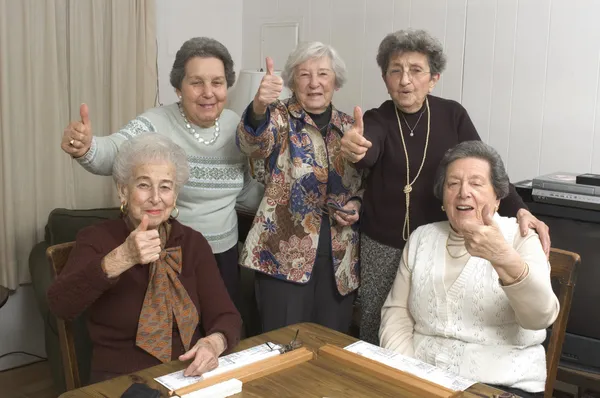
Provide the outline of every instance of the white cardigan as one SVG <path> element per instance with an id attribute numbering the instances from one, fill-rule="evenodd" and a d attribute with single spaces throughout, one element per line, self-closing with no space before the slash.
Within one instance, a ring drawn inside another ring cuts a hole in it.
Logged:
<path id="1" fill-rule="evenodd" d="M 554 322 L 558 313 L 558 301 L 552 290 L 549 275 L 549 266 L 537 235 L 532 231 L 525 237 L 521 237 L 515 219 L 501 217 L 496 214 L 494 218 L 499 225 L 506 240 L 511 243 L 529 266 L 529 275 L 519 283 L 505 287 L 499 284 L 498 275 L 490 263 L 482 258 L 466 256 L 460 259 L 454 259 L 447 255 L 446 245 L 451 229 L 448 222 L 440 222 L 420 227 L 411 234 L 404 251 L 396 279 L 382 310 L 380 338 L 383 347 L 408 355 L 475 381 L 517 388 L 531 392 L 543 391 L 546 377 L 545 353 L 541 344 L 546 336 L 545 328 Z"/>

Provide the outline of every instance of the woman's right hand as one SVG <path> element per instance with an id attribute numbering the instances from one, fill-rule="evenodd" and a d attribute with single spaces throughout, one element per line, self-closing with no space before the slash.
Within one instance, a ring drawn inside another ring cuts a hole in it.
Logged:
<path id="1" fill-rule="evenodd" d="M 283 80 L 281 77 L 274 75 L 274 66 L 273 61 L 270 57 L 266 57 L 266 73 L 263 77 L 252 104 L 255 115 L 260 116 L 264 115 L 269 105 L 276 101 L 279 97 L 283 89 Z"/>
<path id="2" fill-rule="evenodd" d="M 218 367 L 219 363 L 218 358 L 225 349 L 225 337 L 222 333 L 218 332 L 198 340 L 196 344 L 187 352 L 179 356 L 179 360 L 182 361 L 193 360 L 184 371 L 184 376 L 199 376 Z"/>
<path id="3" fill-rule="evenodd" d="M 158 231 L 157 229 L 148 230 L 148 216 L 144 215 L 138 227 L 129 234 L 124 244 L 125 254 L 133 264 L 147 264 L 159 259 L 161 250 L 161 243 Z"/>
<path id="4" fill-rule="evenodd" d="M 354 117 L 355 121 L 352 127 L 346 131 L 345 131 L 341 140 L 341 150 L 344 157 L 350 162 L 355 163 L 361 160 L 366 154 L 368 150 L 373 144 L 364 137 L 364 128 L 361 108 L 357 106 L 354 109 Z"/>
<path id="5" fill-rule="evenodd" d="M 117 277 L 130 268 L 137 264 L 147 264 L 159 259 L 161 250 L 159 233 L 157 229 L 147 230 L 148 224 L 148 216 L 144 215 L 138 227 L 130 233 L 125 242 L 105 256 L 101 264 L 103 270 L 107 277 L 112 278 Z"/>
<path id="6" fill-rule="evenodd" d="M 61 147 L 63 151 L 75 158 L 83 156 L 89 149 L 91 145 L 93 135 L 91 122 L 89 118 L 89 112 L 88 107 L 85 103 L 80 106 L 80 121 L 73 121 L 65 128 L 61 143 Z"/>

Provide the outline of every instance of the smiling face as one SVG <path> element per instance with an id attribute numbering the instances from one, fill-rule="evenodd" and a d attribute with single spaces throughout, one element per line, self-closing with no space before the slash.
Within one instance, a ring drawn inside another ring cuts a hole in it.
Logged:
<path id="1" fill-rule="evenodd" d="M 477 158 L 464 158 L 456 160 L 448 165 L 445 178 L 443 193 L 443 204 L 449 221 L 452 227 L 457 231 L 461 231 L 462 222 L 467 221 L 473 221 L 483 224 L 482 215 L 483 206 L 487 205 L 493 209 L 496 209 L 500 201 L 497 197 L 491 181 L 491 173 L 490 164 L 485 160 Z"/>
<path id="2" fill-rule="evenodd" d="M 227 84 L 224 65 L 220 59 L 212 57 L 211 58 L 195 57 L 187 61 L 185 68 L 185 75 L 181 84 L 181 90 L 177 90 L 177 94 L 183 98 L 181 99 L 184 111 L 189 121 L 201 127 L 205 128 L 213 126 L 215 121 L 220 115 L 225 105 L 227 98 Z"/>
<path id="3" fill-rule="evenodd" d="M 296 67 L 294 75 L 294 92 L 299 102 L 306 111 L 311 113 L 318 114 L 325 112 L 328 107 L 331 103 L 335 87 L 335 74 L 332 68 L 331 59 L 325 55 L 325 57 L 309 59 Z"/>
<path id="4" fill-rule="evenodd" d="M 426 97 L 433 89 L 439 78 L 440 74 L 430 74 L 430 66 L 426 55 L 418 52 L 401 52 L 393 55 L 390 59 L 387 71 L 383 77 L 388 91 L 396 106 L 402 111 L 406 113 L 412 113 L 416 112 L 421 108 Z"/>
<path id="5" fill-rule="evenodd" d="M 127 215 L 130 219 L 136 228 L 139 224 L 145 214 L 149 217 L 148 229 L 155 229 L 163 222 L 167 220 L 175 206 L 177 196 L 175 190 L 175 182 L 176 171 L 173 163 L 163 162 L 158 163 L 146 163 L 136 166 L 128 184 L 118 186 L 119 195 L 122 203 L 126 203 L 127 207 Z"/>

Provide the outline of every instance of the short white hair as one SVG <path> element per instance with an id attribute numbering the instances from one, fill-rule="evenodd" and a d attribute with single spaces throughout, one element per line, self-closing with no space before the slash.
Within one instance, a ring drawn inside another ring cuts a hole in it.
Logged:
<path id="1" fill-rule="evenodd" d="M 310 59 L 318 59 L 327 56 L 331 61 L 332 68 L 335 74 L 335 88 L 338 89 L 344 85 L 347 79 L 347 72 L 345 63 L 332 46 L 324 44 L 320 42 L 315 41 L 313 42 L 307 42 L 299 43 L 297 47 L 289 55 L 281 75 L 285 86 L 293 90 L 294 88 L 294 72 L 296 67 L 301 64 Z"/>
<path id="2" fill-rule="evenodd" d="M 150 164 L 158 162 L 164 162 L 173 164 L 175 171 L 175 192 L 178 193 L 181 188 L 187 182 L 190 172 L 186 153 L 183 149 L 166 136 L 156 133 L 143 133 L 124 142 L 120 147 L 113 165 L 113 178 L 116 184 L 121 185 L 128 185 L 131 179 L 135 167 L 144 164 Z"/>

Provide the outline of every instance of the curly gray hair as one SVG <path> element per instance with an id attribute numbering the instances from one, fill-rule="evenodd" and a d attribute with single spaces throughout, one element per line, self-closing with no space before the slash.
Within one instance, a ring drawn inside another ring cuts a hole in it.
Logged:
<path id="1" fill-rule="evenodd" d="M 234 62 L 229 52 L 225 46 L 218 41 L 214 39 L 206 37 L 196 37 L 186 41 L 177 52 L 170 75 L 170 83 L 176 89 L 180 90 L 183 79 L 185 76 L 185 66 L 190 59 L 194 57 L 211 58 L 216 58 L 221 60 L 224 64 L 225 76 L 228 88 L 234 85 L 236 78 L 234 68 Z"/>
<path id="2" fill-rule="evenodd" d="M 173 164 L 176 174 L 174 183 L 175 185 L 175 192 L 178 193 L 180 189 L 187 181 L 189 177 L 189 165 L 185 151 L 166 136 L 156 133 L 144 133 L 126 141 L 121 145 L 113 164 L 113 178 L 117 185 L 127 185 L 131 180 L 135 167 L 143 164 L 161 162 L 169 163 Z"/>
<path id="3" fill-rule="evenodd" d="M 398 53 L 405 52 L 417 52 L 427 56 L 430 69 L 432 75 L 442 73 L 446 65 L 446 57 L 443 51 L 442 45 L 439 41 L 424 30 L 414 30 L 408 29 L 406 30 L 400 30 L 387 35 L 380 43 L 376 59 L 383 75 L 387 73 L 389 62 L 392 56 Z"/>
<path id="4" fill-rule="evenodd" d="M 304 42 L 299 44 L 289 55 L 281 75 L 285 86 L 293 90 L 294 88 L 294 73 L 297 66 L 310 59 L 317 59 L 326 56 L 331 60 L 332 68 L 335 74 L 335 88 L 341 88 L 345 83 L 347 79 L 347 73 L 345 63 L 332 46 L 315 41 L 316 42 Z"/>
<path id="5" fill-rule="evenodd" d="M 487 161 L 490 166 L 490 180 L 498 199 L 503 199 L 508 196 L 509 190 L 509 178 L 506 172 L 504 164 L 501 157 L 495 149 L 481 141 L 475 140 L 471 141 L 465 141 L 458 144 L 446 152 L 437 169 L 433 188 L 434 194 L 439 200 L 443 201 L 443 195 L 447 169 L 451 163 L 457 160 L 467 158 L 476 158 Z"/>

